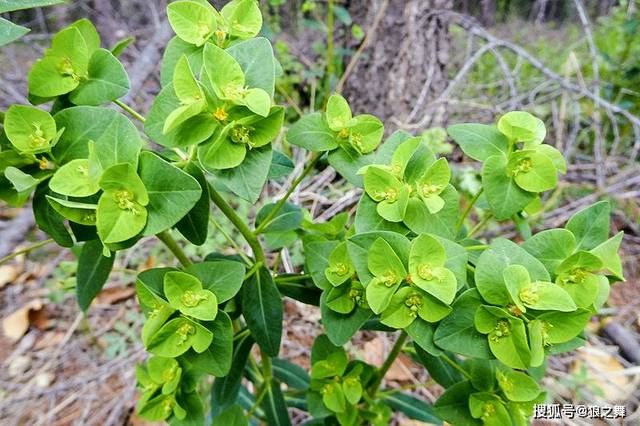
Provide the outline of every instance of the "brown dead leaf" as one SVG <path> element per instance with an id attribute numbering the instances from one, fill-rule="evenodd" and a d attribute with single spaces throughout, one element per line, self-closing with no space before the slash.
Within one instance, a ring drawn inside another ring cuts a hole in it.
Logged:
<path id="1" fill-rule="evenodd" d="M 410 380 L 413 377 L 409 368 L 411 364 L 411 360 L 405 355 L 401 353 L 393 363 L 389 369 L 385 377 L 386 379 L 401 382 Z"/>
<path id="2" fill-rule="evenodd" d="M 20 274 L 20 268 L 16 265 L 2 265 L 0 268 L 0 288 L 2 288 L 6 285 L 14 281 Z"/>
<path id="3" fill-rule="evenodd" d="M 112 305 L 129 298 L 135 293 L 134 289 L 130 287 L 112 287 L 104 289 L 97 295 L 96 300 L 96 305 L 105 305 L 107 306 Z"/>
<path id="4" fill-rule="evenodd" d="M 377 337 L 372 340 L 365 343 L 363 350 L 363 355 L 364 361 L 375 366 L 379 366 L 383 364 L 384 360 L 384 344 L 380 338 Z"/>
<path id="5" fill-rule="evenodd" d="M 38 311 L 43 308 L 43 301 L 40 299 L 35 299 L 26 304 L 22 307 L 8 316 L 4 318 L 2 323 L 4 335 L 13 342 L 18 341 L 27 331 L 31 322 L 30 319 L 30 313 Z"/>
<path id="6" fill-rule="evenodd" d="M 591 382 L 601 389 L 604 394 L 603 402 L 610 403 L 625 400 L 633 390 L 633 384 L 628 376 L 622 374 L 626 368 L 619 362 L 617 358 L 610 353 L 602 349 L 591 346 L 586 346 L 577 350 L 578 357 L 572 368 L 572 372 L 578 372 L 582 366 L 586 367 L 588 376 Z"/>

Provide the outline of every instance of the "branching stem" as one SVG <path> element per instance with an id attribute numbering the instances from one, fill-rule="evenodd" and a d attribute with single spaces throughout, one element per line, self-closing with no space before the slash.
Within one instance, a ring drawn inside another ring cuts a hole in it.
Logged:
<path id="1" fill-rule="evenodd" d="M 52 239 L 45 239 L 47 240 L 40 241 L 22 249 L 16 251 L 0 259 L 0 265 L 1 265 L 22 254 L 28 253 L 34 250 L 49 244 L 53 243 L 55 241 Z"/>
<path id="2" fill-rule="evenodd" d="M 255 234 L 250 230 L 248 226 L 236 213 L 212 185 L 209 185 L 209 189 L 210 197 L 213 202 L 231 222 L 241 234 L 251 248 L 256 262 L 261 262 L 265 265 L 265 256 L 262 248 Z"/>
<path id="3" fill-rule="evenodd" d="M 483 192 L 484 188 L 481 188 L 474 196 L 466 207 L 458 221 L 455 228 L 455 234 L 458 234 L 461 228 L 464 223 L 464 221 L 479 198 Z"/>
<path id="4" fill-rule="evenodd" d="M 291 186 L 282 198 L 278 201 L 274 207 L 261 222 L 254 232 L 257 235 L 268 226 L 271 221 L 278 213 L 289 198 L 302 181 L 313 169 L 317 161 L 322 157 L 323 153 L 321 152 L 315 154 L 309 161 L 302 173 L 293 181 Z"/>
<path id="5" fill-rule="evenodd" d="M 445 354 L 441 354 L 440 356 L 452 367 L 461 373 L 465 378 L 469 380 L 471 379 L 471 375 L 465 370 L 460 365 Z"/>
<path id="6" fill-rule="evenodd" d="M 133 109 L 133 108 L 121 101 L 116 99 L 113 102 L 133 117 L 142 123 L 145 123 L 146 119 L 139 113 Z"/>

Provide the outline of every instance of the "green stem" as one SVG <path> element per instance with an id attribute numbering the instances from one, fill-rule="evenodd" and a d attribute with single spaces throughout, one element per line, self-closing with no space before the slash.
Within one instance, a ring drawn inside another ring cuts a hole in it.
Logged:
<path id="1" fill-rule="evenodd" d="M 531 228 L 527 220 L 518 213 L 517 213 L 512 216 L 513 221 L 516 226 L 516 228 L 524 240 L 531 238 L 532 234 Z"/>
<path id="2" fill-rule="evenodd" d="M 140 113 L 136 112 L 133 108 L 119 100 L 114 100 L 113 102 L 136 119 L 142 123 L 145 123 L 146 119 Z"/>
<path id="3" fill-rule="evenodd" d="M 267 393 L 271 391 L 271 381 L 273 376 L 272 369 L 272 362 L 271 358 L 261 351 L 262 375 L 263 382 L 261 387 L 256 397 L 256 401 L 247 414 L 247 417 L 250 418 L 254 412 L 261 403 L 264 397 Z"/>
<path id="4" fill-rule="evenodd" d="M 212 185 L 209 185 L 210 198 L 213 202 L 231 222 L 241 234 L 251 248 L 256 261 L 265 264 L 266 262 L 265 256 L 261 246 L 255 234 L 250 230 L 248 226 L 236 213 L 233 209 L 215 189 Z"/>
<path id="5" fill-rule="evenodd" d="M 326 82 L 326 95 L 325 102 L 329 98 L 331 91 L 331 82 L 334 72 L 334 14 L 333 12 L 334 0 L 328 0 L 327 17 L 327 41 L 326 58 L 327 64 L 326 71 L 327 69 Z"/>
<path id="6" fill-rule="evenodd" d="M 157 234 L 156 235 L 175 256 L 184 267 L 188 267 L 193 264 L 176 241 L 167 229 Z"/>
<path id="7" fill-rule="evenodd" d="M 324 152 L 320 152 L 315 154 L 309 161 L 302 173 L 293 181 L 291 186 L 282 198 L 278 201 L 274 207 L 255 230 L 254 233 L 257 235 L 268 226 L 270 222 L 278 213 L 294 191 L 302 181 L 313 169 L 316 163 L 322 156 Z"/>
<path id="8" fill-rule="evenodd" d="M 488 214 L 476 225 L 472 228 L 467 237 L 470 238 L 474 235 L 486 225 L 491 218 L 493 218 L 493 214 Z"/>
<path id="9" fill-rule="evenodd" d="M 219 222 L 217 222 L 210 214 L 209 220 L 218 230 L 229 243 L 236 251 L 239 256 L 248 264 L 253 263 L 247 256 L 239 245 L 233 239 L 226 231 Z"/>
<path id="10" fill-rule="evenodd" d="M 49 244 L 56 242 L 52 239 L 45 239 L 47 240 L 40 241 L 22 249 L 16 251 L 0 259 L 0 265 L 1 265 L 22 254 L 28 253 L 34 250 Z"/>
<path id="11" fill-rule="evenodd" d="M 477 201 L 483 192 L 483 188 L 481 188 L 475 195 L 471 200 L 463 212 L 462 216 L 459 219 L 456 225 L 455 232 L 455 234 L 458 234 L 466 218 Z"/>
<path id="12" fill-rule="evenodd" d="M 439 355 L 451 366 L 455 369 L 459 371 L 465 378 L 469 380 L 471 379 L 471 375 L 465 370 L 456 362 L 450 358 L 445 354 L 443 354 Z"/>
<path id="13" fill-rule="evenodd" d="M 490 247 L 488 246 L 490 245 L 473 245 L 471 246 L 464 246 L 464 249 L 467 251 L 477 251 L 484 250 Z"/>
<path id="14" fill-rule="evenodd" d="M 252 267 L 245 275 L 243 279 L 243 281 L 245 281 L 253 275 L 254 275 L 259 268 L 263 265 L 262 262 L 256 262 Z"/>
<path id="15" fill-rule="evenodd" d="M 289 282 L 304 281 L 312 277 L 308 274 L 295 274 L 297 275 L 283 276 L 275 276 L 274 279 L 277 282 Z"/>
<path id="16" fill-rule="evenodd" d="M 378 370 L 376 379 L 370 387 L 369 390 L 369 394 L 374 398 L 384 378 L 384 377 L 395 360 L 400 353 L 408 335 L 403 329 L 395 343 L 386 359 L 383 364 Z"/>

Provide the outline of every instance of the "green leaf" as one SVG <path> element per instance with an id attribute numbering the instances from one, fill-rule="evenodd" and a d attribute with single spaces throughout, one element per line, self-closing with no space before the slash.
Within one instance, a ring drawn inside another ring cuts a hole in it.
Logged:
<path id="1" fill-rule="evenodd" d="M 215 318 L 212 322 L 207 321 L 202 323 L 213 335 L 212 341 L 209 347 L 201 353 L 190 350 L 182 356 L 191 363 L 195 369 L 217 377 L 221 377 L 229 374 L 232 365 L 233 347 L 233 328 L 231 320 L 227 314 L 223 311 L 219 311 Z"/>
<path id="2" fill-rule="evenodd" d="M 282 320 L 283 314 L 281 297 L 274 282 L 269 270 L 262 266 L 249 280 L 243 288 L 243 295 L 242 299 L 243 309 L 243 313 L 249 329 L 256 339 L 262 350 L 268 355 L 276 357 L 279 351 L 282 334 Z"/>
<path id="3" fill-rule="evenodd" d="M 550 274 L 553 274 L 559 265 L 574 252 L 576 245 L 575 238 L 571 232 L 565 229 L 550 229 L 538 233 L 523 242 L 522 247 L 542 263 Z"/>
<path id="4" fill-rule="evenodd" d="M 484 426 L 499 426 L 511 424 L 511 419 L 509 413 L 500 398 L 496 394 L 485 392 L 472 393 L 469 399 L 469 408 L 473 417 L 481 419 Z"/>
<path id="5" fill-rule="evenodd" d="M 211 343 L 213 335 L 210 331 L 200 324 L 192 321 L 184 317 L 178 317 L 168 321 L 151 337 L 147 345 L 147 350 L 155 355 L 173 358 L 183 354 L 192 347 L 199 353 L 205 351 Z"/>
<path id="6" fill-rule="evenodd" d="M 326 107 L 326 121 L 329 127 L 332 131 L 337 132 L 349 126 L 352 119 L 352 113 L 347 101 L 340 94 L 334 93 L 328 99 Z"/>
<path id="7" fill-rule="evenodd" d="M 365 324 L 372 314 L 371 310 L 362 308 L 358 306 L 350 313 L 345 315 L 336 312 L 330 309 L 327 305 L 327 292 L 323 292 L 320 301 L 320 306 L 323 326 L 329 340 L 336 345 L 345 345 L 361 327 Z"/>
<path id="8" fill-rule="evenodd" d="M 136 41 L 136 38 L 132 36 L 128 36 L 128 37 L 123 38 L 118 41 L 112 46 L 110 50 L 113 56 L 117 58 L 118 57 L 132 44 Z"/>
<path id="9" fill-rule="evenodd" d="M 359 154 L 367 154 L 373 152 L 379 145 L 384 134 L 384 125 L 377 117 L 367 114 L 362 114 L 353 118 L 349 127 L 349 143 Z"/>
<path id="10" fill-rule="evenodd" d="M 206 113 L 202 113 L 188 119 L 183 123 L 175 128 L 165 133 L 165 123 L 170 115 L 180 106 L 180 102 L 173 88 L 173 84 L 169 82 L 160 92 L 154 100 L 144 125 L 145 133 L 155 142 L 166 147 L 186 147 L 190 145 L 196 145 L 210 138 L 213 134 L 218 125 L 217 121 L 212 119 Z"/>
<path id="11" fill-rule="evenodd" d="M 475 314 L 478 309 L 483 303 L 481 297 L 476 289 L 470 289 L 463 293 L 452 305 L 452 313 L 441 321 L 436 330 L 434 336 L 434 341 L 437 346 L 446 350 L 465 356 L 475 357 L 483 359 L 488 359 L 493 358 L 490 351 L 486 337 L 481 334 L 476 330 L 474 322 Z"/>
<path id="12" fill-rule="evenodd" d="M 581 308 L 573 312 L 569 313 L 555 312 L 544 313 L 535 319 L 543 323 L 544 339 L 545 343 L 552 344 L 557 344 L 567 342 L 579 335 L 591 318 L 592 312 L 586 309 Z"/>
<path id="13" fill-rule="evenodd" d="M 175 36 L 168 42 L 163 55 L 160 72 L 160 77 L 161 85 L 163 88 L 170 84 L 171 84 L 175 67 L 179 59 L 184 55 L 186 55 L 193 70 L 196 70 L 197 75 L 202 68 L 203 58 L 203 48 L 186 42 L 181 39 L 177 36 Z"/>
<path id="14" fill-rule="evenodd" d="M 45 98 L 59 96 L 74 90 L 79 84 L 80 80 L 87 77 L 90 53 L 81 32 L 76 27 L 69 27 L 59 32 L 53 37 L 51 47 L 45 51 L 44 57 L 34 63 L 28 77 L 29 94 Z"/>
<path id="15" fill-rule="evenodd" d="M 475 278 L 478 290 L 484 299 L 489 303 L 502 306 L 506 305 L 510 300 L 503 276 L 503 270 L 510 265 L 521 265 L 526 268 L 532 281 L 549 281 L 550 277 L 543 264 L 536 259 L 519 246 L 511 241 L 503 238 L 498 238 L 492 242 L 489 249 L 484 251 L 478 260 L 476 267 Z"/>
<path id="16" fill-rule="evenodd" d="M 513 175 L 515 183 L 521 188 L 530 192 L 543 192 L 554 188 L 557 184 L 557 172 L 556 168 L 550 159 L 545 155 L 533 150 L 524 150 L 514 152 L 509 158 L 507 166 L 509 175 Z"/>
<path id="17" fill-rule="evenodd" d="M 400 222 L 391 222 L 386 220 L 378 214 L 377 209 L 378 204 L 367 195 L 363 194 L 361 197 L 356 210 L 355 221 L 355 225 L 356 233 L 361 233 L 375 231 L 386 231 L 395 232 L 401 234 L 406 234 L 409 230 Z"/>
<path id="18" fill-rule="evenodd" d="M 540 394 L 541 390 L 537 382 L 532 378 L 526 374 L 521 372 L 506 369 L 503 371 L 498 371 L 497 374 L 498 384 L 505 395 L 511 401 L 525 402 L 535 399 Z"/>
<path id="19" fill-rule="evenodd" d="M 212 413 L 214 416 L 219 413 L 227 407 L 235 403 L 238 398 L 244 371 L 251 349 L 255 343 L 251 335 L 246 335 L 235 340 L 231 367 L 228 374 L 223 377 L 216 377 L 211 392 L 211 399 Z"/>
<path id="20" fill-rule="evenodd" d="M 242 39 L 255 37 L 259 32 L 262 26 L 262 15 L 257 3 L 253 0 L 232 0 L 222 8 L 221 13 L 225 20 L 229 26 L 228 30 L 231 37 L 236 37 Z"/>
<path id="21" fill-rule="evenodd" d="M 432 406 L 408 394 L 401 392 L 394 392 L 396 393 L 386 395 L 382 397 L 382 401 L 393 409 L 406 415 L 408 418 L 435 425 L 441 425 L 442 423 L 441 419 L 436 415 Z"/>
<path id="22" fill-rule="evenodd" d="M 604 268 L 611 272 L 615 277 L 621 280 L 624 280 L 622 265 L 618 251 L 624 235 L 623 231 L 620 232 L 591 250 L 591 253 L 596 255 L 602 262 Z"/>
<path id="23" fill-rule="evenodd" d="M 563 174 L 567 172 L 567 167 L 565 159 L 562 153 L 557 149 L 550 145 L 546 144 L 542 144 L 531 147 L 525 145 L 525 149 L 533 149 L 549 158 L 557 171 Z"/>
<path id="24" fill-rule="evenodd" d="M 56 138 L 56 123 L 49 113 L 34 107 L 19 105 L 12 105 L 6 112 L 3 123 L 6 136 L 14 147 L 21 153 L 38 153 L 50 150 L 50 142 Z"/>
<path id="25" fill-rule="evenodd" d="M 277 180 L 289 175 L 293 172 L 295 166 L 291 159 L 281 152 L 277 150 L 273 150 L 272 164 L 271 165 L 268 176 L 269 179 Z"/>
<path id="26" fill-rule="evenodd" d="M 82 248 L 78 261 L 78 269 L 76 275 L 76 294 L 79 305 L 83 311 L 86 311 L 95 297 L 100 291 L 107 281 L 115 260 L 115 253 L 112 253 L 110 257 L 103 256 L 103 246 L 99 240 L 93 240 L 85 243 Z"/>
<path id="27" fill-rule="evenodd" d="M 470 413 L 468 401 L 471 394 L 474 390 L 469 381 L 462 381 L 446 389 L 445 393 L 441 395 L 434 404 L 434 411 L 440 418 L 454 425 L 469 426 L 474 426 L 483 424 L 480 420 L 473 418 Z"/>
<path id="28" fill-rule="evenodd" d="M 251 39 L 239 42 L 232 45 L 226 50 L 240 64 L 245 76 L 246 84 L 250 87 L 262 89 L 273 98 L 275 87 L 275 60 L 272 45 L 265 37 L 258 37 Z"/>
<path id="29" fill-rule="evenodd" d="M 204 49 L 204 59 L 203 66 L 210 84 L 218 98 L 235 102 L 241 101 L 243 92 L 245 87 L 245 77 L 240 65 L 232 55 L 214 44 L 208 43 Z"/>
<path id="30" fill-rule="evenodd" d="M 5 19 L 0 17 L 0 47 L 10 43 L 18 39 L 26 34 L 30 31 L 28 28 L 17 25 Z"/>
<path id="31" fill-rule="evenodd" d="M 342 242 L 336 246 L 329 256 L 329 263 L 325 271 L 325 276 L 330 283 L 334 286 L 338 286 L 351 278 L 355 274 L 355 269 L 349 257 L 346 242 Z"/>
<path id="32" fill-rule="evenodd" d="M 507 113 L 500 117 L 497 125 L 499 130 L 512 142 L 524 142 L 530 144 L 541 144 L 546 135 L 546 131 L 544 123 L 539 119 L 527 112 L 519 111 L 513 111 Z"/>
<path id="33" fill-rule="evenodd" d="M 332 284 L 326 279 L 325 271 L 329 264 L 329 256 L 339 242 L 335 241 L 314 240 L 307 237 L 303 239 L 303 246 L 305 261 L 305 271 L 310 274 L 315 285 L 319 288 L 325 290 L 332 288 Z"/>
<path id="34" fill-rule="evenodd" d="M 80 203 L 52 197 L 47 195 L 47 199 L 56 212 L 57 212 L 62 216 L 72 222 L 88 226 L 95 226 L 96 220 L 96 213 L 97 205 L 95 204 Z"/>
<path id="35" fill-rule="evenodd" d="M 167 17 L 171 26 L 176 34 L 184 41 L 201 47 L 213 34 L 217 27 L 215 19 L 216 13 L 214 9 L 207 2 L 187 1 L 178 1 L 170 3 L 167 7 Z"/>
<path id="36" fill-rule="evenodd" d="M 46 196 L 51 193 L 48 186 L 43 184 L 36 189 L 32 204 L 35 221 L 39 228 L 55 240 L 57 244 L 63 247 L 71 247 L 75 244 L 64 223 L 64 218 L 54 210 L 47 200 Z"/>
<path id="37" fill-rule="evenodd" d="M 316 112 L 305 115 L 290 127 L 287 133 L 287 139 L 291 144 L 296 145 L 311 151 L 327 151 L 332 150 L 338 147 L 335 134 L 331 131 L 323 114 Z"/>
<path id="38" fill-rule="evenodd" d="M 6 178 L 14 187 L 17 192 L 31 192 L 38 185 L 40 181 L 29 174 L 25 173 L 19 169 L 11 166 L 4 169 L 4 174 Z"/>
<path id="39" fill-rule="evenodd" d="M 334 412 L 339 413 L 346 411 L 346 401 L 344 393 L 339 383 L 332 382 L 328 382 L 323 386 L 321 394 L 324 405 L 330 410 Z"/>
<path id="40" fill-rule="evenodd" d="M 251 203 L 255 203 L 259 197 L 267 177 L 269 171 L 272 155 L 272 149 L 270 144 L 262 147 L 249 150 L 244 160 L 241 165 L 232 169 L 216 171 L 216 181 L 241 198 Z"/>
<path id="41" fill-rule="evenodd" d="M 343 177 L 351 184 L 357 187 L 363 187 L 363 178 L 358 173 L 362 168 L 373 163 L 374 158 L 374 154 L 365 155 L 361 155 L 354 149 L 344 146 L 329 152 L 328 157 L 329 164 Z"/>
<path id="42" fill-rule="evenodd" d="M 367 286 L 374 276 L 369 269 L 368 260 L 368 251 L 375 241 L 381 238 L 390 245 L 397 257 L 401 259 L 408 260 L 410 248 L 410 241 L 402 235 L 385 231 L 377 231 L 354 235 L 348 239 L 348 248 L 350 257 L 353 263 L 360 281 L 363 285 Z M 380 258 L 380 265 L 384 259 Z M 403 262 L 403 267 L 407 268 Z M 394 264 L 397 267 L 396 261 Z M 405 278 L 404 276 L 399 279 Z"/>
<path id="43" fill-rule="evenodd" d="M 369 271 L 376 277 L 366 285 L 367 300 L 372 310 L 376 313 L 381 313 L 389 304 L 393 295 L 401 281 L 405 279 L 407 275 L 406 269 L 403 263 L 390 245 L 382 238 L 377 238 L 367 251 L 367 263 Z"/>
<path id="44" fill-rule="evenodd" d="M 127 240 L 139 234 L 144 228 L 147 221 L 148 214 L 147 209 L 135 201 L 131 200 L 126 190 L 123 191 L 107 191 L 102 194 L 98 202 L 98 206 L 96 214 L 96 223 L 98 234 L 103 243 L 115 243 Z"/>
<path id="45" fill-rule="evenodd" d="M 300 390 L 305 390 L 309 388 L 310 378 L 306 371 L 298 365 L 281 358 L 275 358 L 272 360 L 274 376 L 281 382 L 286 384 L 290 388 Z"/>
<path id="46" fill-rule="evenodd" d="M 414 345 L 419 362 L 426 368 L 430 376 L 438 383 L 447 388 L 463 380 L 463 378 L 457 369 L 456 369 L 446 362 L 442 357 L 433 355 L 422 349 L 420 346 Z M 447 354 L 445 355 L 451 358 L 451 354 Z"/>
<path id="47" fill-rule="evenodd" d="M 230 406 L 217 416 L 213 420 L 212 426 L 249 426 L 248 420 L 241 406 L 236 404 Z"/>
<path id="48" fill-rule="evenodd" d="M 271 218 L 267 224 L 263 225 L 264 219 L 272 212 L 276 205 L 276 203 L 267 204 L 261 208 L 256 217 L 256 226 L 264 226 L 263 233 L 289 231 L 298 229 L 302 221 L 303 217 L 302 209 L 292 203 L 286 202 L 273 218 Z"/>
<path id="49" fill-rule="evenodd" d="M 88 67 L 88 79 L 80 84 L 70 95 L 70 100 L 77 105 L 98 105 L 110 102 L 122 97 L 129 91 L 130 85 L 128 76 L 123 66 L 117 58 L 109 51 L 105 49 L 98 49 L 91 56 Z"/>
<path id="50" fill-rule="evenodd" d="M 407 206 L 408 198 L 408 190 L 400 180 L 387 171 L 377 167 L 368 167 L 364 175 L 364 188 L 368 196 L 378 203 L 377 210 L 378 214 L 386 220 L 393 222 L 400 222 L 404 218 Z"/>
<path id="51" fill-rule="evenodd" d="M 2 13 L 20 10 L 33 8 L 50 6 L 59 4 L 67 2 L 64 0 L 4 0 L 0 5 L 0 13 Z"/>
<path id="52" fill-rule="evenodd" d="M 144 230 L 144 235 L 153 235 L 171 227 L 184 217 L 196 204 L 200 198 L 202 190 L 198 181 L 188 174 L 167 162 L 152 152 L 141 152 L 140 157 L 139 174 L 147 190 L 149 197 L 149 203 L 147 207 L 149 219 Z"/>
<path id="53" fill-rule="evenodd" d="M 88 106 L 79 106 L 65 109 L 56 114 L 54 118 L 59 128 L 66 128 L 53 150 L 54 157 L 61 163 L 66 163 L 74 159 L 83 159 L 89 158 L 90 153 L 88 141 L 95 141 L 95 156 L 102 169 L 121 163 L 137 164 L 137 158 L 143 142 L 134 124 L 123 115 L 112 109 L 108 108 Z"/>
<path id="54" fill-rule="evenodd" d="M 162 133 L 166 135 L 191 119 L 199 115 L 206 109 L 206 103 L 204 99 L 190 103 L 184 104 L 169 113 L 164 122 L 162 129 Z"/>
<path id="55" fill-rule="evenodd" d="M 65 164 L 59 169 L 55 173 L 49 183 L 50 188 L 55 192 L 62 195 L 77 197 L 84 197 L 92 195 L 98 192 L 100 188 L 98 183 L 89 171 L 90 165 L 89 160 L 83 159 L 76 159 Z"/>
<path id="56" fill-rule="evenodd" d="M 577 244 L 577 250 L 591 250 L 608 239 L 609 231 L 610 205 L 608 201 L 601 201 L 577 212 L 570 218 L 565 227 L 574 234 Z"/>
<path id="57" fill-rule="evenodd" d="M 274 379 L 272 379 L 266 391 L 267 392 L 262 402 L 261 406 L 265 412 L 265 416 L 269 425 L 280 426 L 289 426 L 291 425 L 284 397 L 280 388 L 280 384 Z"/>
<path id="58" fill-rule="evenodd" d="M 490 207 L 496 219 L 501 220 L 507 219 L 523 209 L 534 199 L 534 194 L 526 191 L 519 187 L 515 182 L 513 178 L 509 176 L 507 169 L 507 158 L 503 155 L 495 155 L 487 158 L 484 164 L 482 174 L 482 184 L 485 190 L 485 194 Z"/>
<path id="59" fill-rule="evenodd" d="M 174 90 L 176 95 L 182 104 L 188 104 L 203 101 L 205 97 L 204 91 L 196 80 L 186 55 L 183 55 L 178 61 L 175 68 L 172 81 Z"/>
<path id="60" fill-rule="evenodd" d="M 519 369 L 526 369 L 530 367 L 531 359 L 531 354 L 526 333 L 524 324 L 522 320 L 512 316 L 502 309 L 486 305 L 477 310 L 475 318 L 476 328 L 481 332 L 488 334 L 489 346 L 496 358 L 509 367 Z"/>
<path id="61" fill-rule="evenodd" d="M 202 283 L 195 277 L 187 273 L 176 271 L 165 273 L 164 280 L 164 293 L 171 306 L 175 309 L 179 310 L 182 314 L 204 321 L 213 321 L 218 311 L 218 302 L 216 296 L 211 291 L 202 289 Z"/>
<path id="62" fill-rule="evenodd" d="M 78 20 L 74 22 L 69 26 L 77 29 L 81 34 L 86 44 L 89 57 L 98 49 L 100 48 L 100 44 L 101 42 L 100 37 L 94 25 L 89 19 L 84 18 Z"/>
<path id="63" fill-rule="evenodd" d="M 229 300 L 235 296 L 241 288 L 245 272 L 245 268 L 243 264 L 239 262 L 227 260 L 219 260 L 215 261 L 208 261 L 196 263 L 186 268 L 186 272 L 195 276 L 202 282 L 204 288 L 213 292 L 217 298 L 219 304 Z"/>
<path id="64" fill-rule="evenodd" d="M 417 234 L 422 234 L 426 233 L 446 238 L 452 240 L 456 238 L 456 224 L 460 214 L 459 199 L 458 193 L 453 186 L 449 185 L 439 196 L 444 200 L 444 206 L 441 210 L 434 214 L 431 213 L 424 202 L 415 197 L 410 198 L 405 215 L 404 220 L 405 225 L 413 232 Z"/>
<path id="65" fill-rule="evenodd" d="M 176 229 L 188 240 L 193 244 L 200 246 L 204 244 L 208 236 L 208 231 L 210 211 L 209 190 L 208 183 L 201 169 L 191 162 L 183 170 L 197 180 L 202 190 L 201 196 L 194 206 L 176 225 Z"/>
<path id="66" fill-rule="evenodd" d="M 416 320 L 408 327 L 405 330 L 414 342 L 414 345 L 418 345 L 423 350 L 434 356 L 439 356 L 444 352 L 440 348 L 436 346 L 433 339 L 435 330 L 435 324 L 429 323 L 417 317 Z"/>
<path id="67" fill-rule="evenodd" d="M 415 285 L 438 299 L 446 304 L 450 304 L 454 299 L 457 289 L 457 284 L 455 275 L 449 270 L 443 267 L 446 259 L 445 249 L 435 238 L 426 234 L 422 234 L 415 238 L 412 243 L 409 259 L 409 270 L 412 280 Z"/>
<path id="68" fill-rule="evenodd" d="M 126 163 L 122 163 L 111 166 L 102 173 L 99 183 L 100 188 L 104 191 L 123 191 L 127 194 L 120 194 L 128 201 L 133 200 L 143 206 L 147 205 L 149 201 L 148 193 L 141 179 L 137 174 L 135 168 L 130 164 Z M 121 202 L 126 200 L 117 200 Z M 126 208 L 126 206 L 120 208 Z"/>
<path id="69" fill-rule="evenodd" d="M 508 151 L 508 140 L 499 130 L 492 126 L 480 124 L 467 123 L 453 125 L 447 128 L 448 134 L 461 148 L 466 155 L 473 159 L 483 162 L 490 157 L 497 155 L 506 155 Z"/>
<path id="70" fill-rule="evenodd" d="M 496 384 L 496 362 L 492 360 L 469 359 L 464 362 L 464 367 L 469 373 L 471 377 L 471 382 L 474 387 L 479 390 L 490 392 L 494 391 Z"/>

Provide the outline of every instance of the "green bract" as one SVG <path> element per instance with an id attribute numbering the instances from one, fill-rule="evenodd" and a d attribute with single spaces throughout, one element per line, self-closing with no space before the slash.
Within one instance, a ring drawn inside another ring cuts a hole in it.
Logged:
<path id="1" fill-rule="evenodd" d="M 110 51 L 100 48 L 100 38 L 93 24 L 87 20 L 83 19 L 74 23 L 54 36 L 50 48 L 46 50 L 44 57 L 34 64 L 28 78 L 30 95 L 45 100 L 69 93 L 71 101 L 78 105 L 98 105 L 115 100 L 125 95 L 129 89 L 129 79 L 122 65 Z"/>
<path id="2" fill-rule="evenodd" d="M 467 156 L 482 163 L 481 190 L 468 197 L 453 186 L 465 178 L 441 155 L 452 153 L 442 128 L 426 129 L 420 137 L 398 130 L 383 141 L 383 122 L 368 114 L 354 115 L 345 97 L 318 92 L 326 110 L 304 114 L 289 127 L 285 108 L 274 104 L 276 81 L 282 71 L 268 38 L 256 37 L 263 23 L 258 0 L 232 0 L 218 12 L 205 0 L 182 0 L 169 3 L 166 16 L 177 35 L 167 44 L 161 65 L 160 88 L 146 119 L 119 100 L 130 88 L 127 73 L 116 57 L 129 42 L 123 39 L 110 51 L 100 48 L 100 38 L 90 21 L 81 20 L 60 31 L 29 73 L 29 101 L 44 108 L 16 104 L 7 109 L 0 133 L 0 199 L 19 206 L 31 200 L 37 226 L 61 246 L 72 247 L 78 258 L 75 289 L 80 307 L 86 311 L 106 283 L 115 261 L 144 237 L 145 244 L 160 240 L 176 259 L 161 258 L 170 267 L 153 267 L 139 273 L 134 288 L 145 319 L 140 338 L 151 357 L 135 370 L 140 393 L 136 409 L 142 419 L 178 425 L 290 425 L 289 407 L 308 412 L 312 424 L 388 426 L 395 411 L 424 424 L 523 426 L 528 424 L 535 404 L 547 398 L 534 378 L 542 374 L 546 356 L 574 349 L 585 342 L 584 327 L 606 302 L 611 283 L 624 279 L 619 250 L 624 234 L 610 235 L 609 201 L 600 201 L 573 214 L 564 227 L 533 233 L 531 227 L 544 229 L 545 192 L 554 189 L 568 166 L 559 150 L 543 143 L 546 131 L 542 121 L 523 110 L 505 113 L 494 125 L 468 123 L 451 125 L 446 131 Z M 299 184 L 325 164 L 362 192 L 356 207 L 318 222 L 315 204 L 307 210 L 290 199 Z M 323 332 L 313 342 L 309 371 L 279 357 L 284 329 L 284 296 L 317 307 Z M 445 390 L 433 405 L 397 388 L 381 391 L 387 369 L 405 348 Z M 348 343 L 359 330 L 398 331 L 388 359 L 380 367 L 366 364 Z M 494 222 L 491 238 L 481 232 L 491 219 L 512 220 L 523 239 L 508 240 Z M 302 158 L 299 148 L 314 152 L 307 165 L 298 168 L 290 158 Z M 281 188 L 272 193 L 264 190 L 267 180 L 278 181 Z M 230 245 L 219 252 L 206 252 L 226 239 Z M 127 116 L 143 122 L 146 139 Z M 114 101 L 128 116 L 102 105 Z M 199 250 L 181 248 L 188 242 L 200 246 Z"/>
<path id="3" fill-rule="evenodd" d="M 18 152 L 23 153 L 39 153 L 49 151 L 59 137 L 63 130 L 57 132 L 56 127 L 56 123 L 49 113 L 33 107 L 18 105 L 12 105 L 6 112 L 4 120 L 4 128 L 8 139 Z"/>

